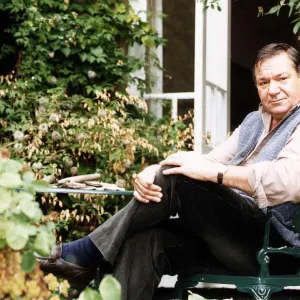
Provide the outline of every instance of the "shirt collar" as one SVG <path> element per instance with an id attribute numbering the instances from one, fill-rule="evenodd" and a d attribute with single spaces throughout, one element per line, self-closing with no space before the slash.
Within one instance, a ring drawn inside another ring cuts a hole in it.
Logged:
<path id="1" fill-rule="evenodd" d="M 270 127 L 272 117 L 271 116 L 268 112 L 266 112 L 264 108 L 260 102 L 258 110 L 261 117 L 263 121 L 265 130 L 268 132 Z M 287 117 L 299 107 L 300 107 L 300 103 L 298 103 L 295 107 L 288 112 L 284 118 L 285 119 Z"/>

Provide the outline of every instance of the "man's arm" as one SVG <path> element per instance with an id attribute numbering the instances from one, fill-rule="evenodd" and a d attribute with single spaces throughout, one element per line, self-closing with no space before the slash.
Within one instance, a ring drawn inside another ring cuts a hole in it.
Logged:
<path id="1" fill-rule="evenodd" d="M 168 162 L 174 161 L 178 164 L 187 164 L 190 162 L 197 162 L 201 164 L 205 164 L 205 161 L 214 162 L 214 166 L 217 166 L 217 163 L 228 163 L 234 155 L 237 148 L 238 137 L 239 133 L 239 128 L 234 131 L 234 132 L 231 136 L 224 141 L 221 145 L 213 149 L 209 154 L 203 155 L 199 154 L 199 152 L 191 151 L 185 151 L 187 152 L 180 151 L 169 156 L 160 164 L 166 165 L 170 164 Z M 134 181 L 134 197 L 139 201 L 145 203 L 149 203 L 150 201 L 159 202 L 162 196 L 161 188 L 153 184 L 155 176 L 161 165 L 153 165 L 146 168 L 138 174 Z"/>
<path id="2" fill-rule="evenodd" d="M 228 164 L 234 156 L 236 153 L 238 144 L 238 140 L 240 131 L 240 127 L 238 127 L 227 139 L 218 146 L 217 146 L 213 149 L 206 155 L 205 156 L 210 159 L 216 161 L 214 162 L 219 162 L 224 164 Z"/>
<path id="3" fill-rule="evenodd" d="M 254 197 L 261 208 L 272 205 L 275 205 L 290 201 L 297 203 L 300 203 L 300 127 L 299 125 L 289 139 L 287 144 L 281 151 L 276 159 L 272 161 L 268 161 L 250 165 L 247 165 L 248 174 L 247 175 L 249 183 L 254 192 L 253 198 Z"/>
<path id="4" fill-rule="evenodd" d="M 240 128 L 238 127 L 231 136 L 226 139 L 222 144 L 214 148 L 211 152 L 206 155 L 200 156 L 198 158 L 191 156 L 187 156 L 185 161 L 181 159 L 175 154 L 170 156 L 163 161 L 160 165 L 172 165 L 175 167 L 164 172 L 165 175 L 175 174 L 181 174 L 196 179 L 196 180 L 209 181 L 217 183 L 217 175 L 221 165 L 229 163 L 236 153 Z M 228 166 L 228 171 L 224 174 L 223 181 L 224 186 L 235 188 L 244 191 L 251 196 L 254 192 L 248 181 L 249 170 L 245 167 L 241 166 Z"/>
<path id="5" fill-rule="evenodd" d="M 252 164 L 247 164 L 244 166 L 229 166 L 228 171 L 224 174 L 223 181 L 223 185 L 229 187 L 236 188 L 245 192 L 254 197 L 259 207 L 262 208 L 279 204 L 286 202 L 291 202 L 300 203 L 300 152 L 299 148 L 300 142 L 300 126 L 299 126 L 291 136 L 287 144 L 279 154 L 276 160 L 263 162 Z M 176 161 L 170 162 L 167 163 L 176 166 L 164 172 L 166 175 L 175 174 L 182 174 L 198 180 L 217 182 L 217 175 L 220 164 L 217 162 L 207 161 L 204 163 L 198 163 L 192 162 L 180 165 Z"/>
<path id="6" fill-rule="evenodd" d="M 219 170 L 222 165 L 221 163 L 204 159 L 196 161 L 194 160 L 188 161 L 190 162 L 181 163 L 176 160 L 168 159 L 160 163 L 163 165 L 170 165 L 175 167 L 163 171 L 164 175 L 168 175 L 181 174 L 196 180 L 206 181 L 210 181 L 216 183 L 218 182 L 217 177 Z M 245 166 L 228 166 L 228 171 L 224 174 L 223 179 L 223 185 L 229 187 L 235 188 L 243 191 L 251 195 L 255 193 L 249 183 L 248 179 L 249 169 Z"/>

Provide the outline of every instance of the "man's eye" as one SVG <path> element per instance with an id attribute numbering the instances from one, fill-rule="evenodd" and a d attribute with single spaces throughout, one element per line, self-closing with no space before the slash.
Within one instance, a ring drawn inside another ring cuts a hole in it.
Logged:
<path id="1" fill-rule="evenodd" d="M 261 87 L 265 87 L 270 83 L 267 81 L 261 81 L 260 83 L 259 81 L 259 86 Z"/>
<path id="2" fill-rule="evenodd" d="M 282 77 L 281 76 L 280 81 L 286 81 L 287 79 L 287 77 Z"/>

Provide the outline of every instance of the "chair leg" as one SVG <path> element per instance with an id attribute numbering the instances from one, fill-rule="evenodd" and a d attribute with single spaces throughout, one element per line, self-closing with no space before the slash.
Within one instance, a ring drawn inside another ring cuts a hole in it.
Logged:
<path id="1" fill-rule="evenodd" d="M 252 295 L 254 300 L 269 300 L 272 293 L 280 291 L 284 289 L 284 287 L 283 286 L 273 285 L 255 284 L 257 285 L 246 285 L 248 286 L 241 285 L 237 285 L 236 287 L 238 291 L 244 292 Z"/>

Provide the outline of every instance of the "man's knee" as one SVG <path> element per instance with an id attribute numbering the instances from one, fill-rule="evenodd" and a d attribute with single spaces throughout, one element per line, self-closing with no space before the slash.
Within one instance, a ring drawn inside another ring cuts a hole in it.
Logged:
<path id="1" fill-rule="evenodd" d="M 175 181 L 174 180 L 176 176 L 177 175 L 165 175 L 164 176 L 163 171 L 173 167 L 170 166 L 162 166 L 157 172 L 155 178 L 154 184 L 155 184 L 163 188 L 164 187 L 170 185 L 171 181 Z"/>

